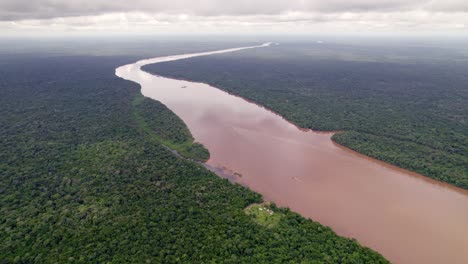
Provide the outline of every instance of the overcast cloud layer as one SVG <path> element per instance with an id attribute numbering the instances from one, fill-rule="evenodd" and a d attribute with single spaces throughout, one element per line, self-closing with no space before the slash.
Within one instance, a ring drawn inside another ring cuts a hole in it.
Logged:
<path id="1" fill-rule="evenodd" d="M 191 32 L 195 30 L 205 32 L 266 32 L 270 33 L 281 32 L 345 32 L 349 31 L 384 32 L 418 31 L 433 32 L 461 31 L 466 33 L 468 29 L 468 0 L 392 0 L 388 1 L 370 0 L 203 0 L 55 0 L 0 0 L 0 32 L 20 32 L 35 31 L 60 32 L 81 31 L 110 32 L 114 31 L 145 32 Z"/>

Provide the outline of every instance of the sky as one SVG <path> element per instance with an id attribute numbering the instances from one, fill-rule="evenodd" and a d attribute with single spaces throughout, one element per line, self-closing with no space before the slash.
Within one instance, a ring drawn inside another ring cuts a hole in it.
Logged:
<path id="1" fill-rule="evenodd" d="M 468 35 L 468 0 L 391 0 L 387 1 L 373 0 L 0 0 L 0 35 L 17 35 L 38 34 L 43 35 L 66 34 L 145 33 L 181 34 L 216 33 L 256 34 L 261 33 L 275 34 L 298 33 L 404 33 L 408 34 L 423 33 L 429 34 L 436 33 L 445 34 Z"/>

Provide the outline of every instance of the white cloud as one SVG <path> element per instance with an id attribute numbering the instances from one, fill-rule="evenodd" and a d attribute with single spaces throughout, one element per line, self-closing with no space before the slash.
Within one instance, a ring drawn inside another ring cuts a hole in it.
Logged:
<path id="1" fill-rule="evenodd" d="M 466 31 L 468 23 L 468 0 L 396 0 L 388 1 L 366 0 L 242 0 L 232 1 L 210 0 L 134 0 L 130 1 L 122 0 L 0 0 L 0 32 L 28 32 L 33 31 L 62 32 L 98 32 L 102 31 L 131 32 L 171 32 L 175 33 L 196 32 L 262 32 L 271 33 L 294 32 L 335 32 L 370 31 Z"/>

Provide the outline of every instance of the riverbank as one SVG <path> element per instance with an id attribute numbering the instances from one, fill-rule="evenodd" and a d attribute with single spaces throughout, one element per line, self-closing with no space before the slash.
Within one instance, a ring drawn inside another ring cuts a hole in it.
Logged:
<path id="1" fill-rule="evenodd" d="M 264 108 L 205 84 L 171 79 L 146 73 L 139 68 L 149 63 L 165 62 L 179 58 L 185 59 L 198 54 L 191 54 L 166 58 L 156 58 L 117 68 L 117 74 L 140 84 L 144 95 L 162 102 L 185 122 L 196 140 L 206 146 L 212 156 L 206 163 L 212 168 L 226 168 L 243 176 L 233 178 L 235 182 L 242 184 L 263 195 L 267 201 L 271 201 L 331 227 L 340 235 L 355 238 L 361 243 L 378 251 L 395 263 L 438 263 L 443 260 L 454 263 L 463 263 L 468 257 L 462 249 L 467 242 L 468 232 L 465 227 L 468 219 L 468 195 L 465 191 L 457 192 L 414 176 L 402 170 L 386 166 L 339 147 L 330 139 L 331 134 L 299 129 L 294 125 Z M 439 228 L 443 222 L 445 229 Z M 191 60 L 185 60 L 189 65 Z"/>
<path id="2" fill-rule="evenodd" d="M 467 134 L 463 121 L 467 114 L 468 101 L 464 100 L 467 65 L 447 62 L 431 61 L 431 54 L 425 55 L 426 63 L 416 59 L 407 58 L 404 64 L 385 60 L 369 61 L 358 60 L 367 53 L 357 47 L 342 45 L 321 45 L 302 43 L 286 43 L 268 48 L 204 57 L 197 57 L 185 61 L 148 65 L 143 70 L 172 78 L 207 83 L 237 96 L 241 96 L 273 111 L 300 127 L 323 131 L 348 131 L 334 137 L 335 141 L 359 152 L 402 168 L 463 188 L 468 188 L 468 150 L 465 143 Z M 344 50 L 357 56 L 355 60 L 346 60 L 342 58 L 324 58 L 318 55 L 321 51 L 327 54 L 340 54 Z M 372 53 L 385 52 L 374 47 L 367 47 Z"/>

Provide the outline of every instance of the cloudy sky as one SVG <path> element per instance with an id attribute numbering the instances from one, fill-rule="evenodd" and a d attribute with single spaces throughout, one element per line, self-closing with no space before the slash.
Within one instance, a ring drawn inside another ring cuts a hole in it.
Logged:
<path id="1" fill-rule="evenodd" d="M 143 33 L 258 33 L 316 33 L 371 32 L 404 32 L 408 33 L 419 32 L 468 34 L 468 0 L 292 0 L 0 0 L 0 34 L 29 34 L 84 33 L 122 32 Z"/>

